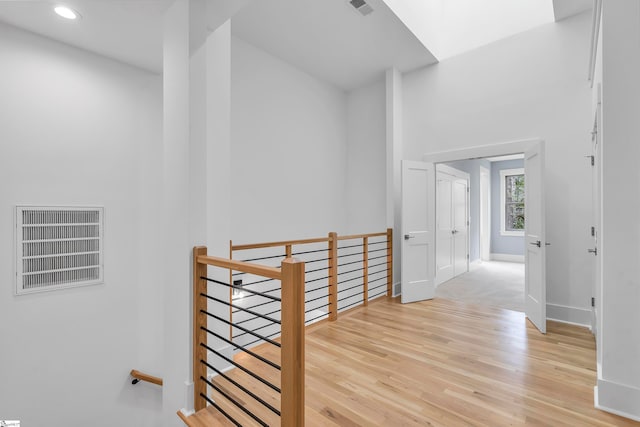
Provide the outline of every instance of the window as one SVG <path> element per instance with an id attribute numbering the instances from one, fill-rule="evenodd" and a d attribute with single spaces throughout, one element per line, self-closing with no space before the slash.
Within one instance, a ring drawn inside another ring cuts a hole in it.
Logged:
<path id="1" fill-rule="evenodd" d="M 525 227 L 525 182 L 524 169 L 506 169 L 500 171 L 501 189 L 501 235 L 510 236 L 523 236 Z"/>

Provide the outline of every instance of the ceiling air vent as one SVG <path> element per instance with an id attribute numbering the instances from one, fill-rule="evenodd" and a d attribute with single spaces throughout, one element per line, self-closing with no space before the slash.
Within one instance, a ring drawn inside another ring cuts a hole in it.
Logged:
<path id="1" fill-rule="evenodd" d="M 50 207 L 16 206 L 16 291 L 17 295 L 102 283 L 103 281 L 103 208 L 87 207 Z"/>
<path id="2" fill-rule="evenodd" d="M 373 8 L 363 0 L 350 0 L 350 4 L 359 12 L 364 16 L 366 16 L 373 12 Z"/>

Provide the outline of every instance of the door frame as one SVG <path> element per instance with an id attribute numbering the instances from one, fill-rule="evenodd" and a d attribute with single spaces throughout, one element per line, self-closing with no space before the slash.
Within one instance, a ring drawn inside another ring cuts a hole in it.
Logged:
<path id="1" fill-rule="evenodd" d="M 532 138 L 486 145 L 469 147 L 444 151 L 428 153 L 424 153 L 422 157 L 422 161 L 437 164 L 464 160 L 477 159 L 524 153 L 534 148 L 540 148 L 544 146 L 544 140 L 541 138 Z M 544 168 L 543 170 L 542 179 L 545 180 Z M 525 259 L 525 275 L 527 267 Z M 540 302 L 546 305 L 546 294 L 545 301 Z"/>
<path id="2" fill-rule="evenodd" d="M 443 163 L 435 164 L 436 180 L 439 172 L 452 176 L 453 178 L 466 181 L 466 195 L 465 193 L 466 203 L 465 220 L 467 224 L 467 231 L 465 245 L 466 260 L 465 263 L 466 267 L 465 272 L 469 272 L 470 262 L 469 256 L 470 252 L 470 198 L 470 174 Z M 436 216 L 436 233 L 439 219 L 438 200 L 438 188 L 436 184 L 435 191 L 435 196 L 436 204 L 435 208 Z M 440 250 L 437 243 L 438 239 L 436 234 L 436 240 L 435 246 L 436 256 L 436 261 L 438 258 L 438 251 Z M 435 279 L 435 286 L 436 288 L 445 281 L 436 280 Z M 454 274 L 453 278 L 457 277 L 454 270 Z M 437 271 L 437 264 L 436 266 L 436 273 Z"/>

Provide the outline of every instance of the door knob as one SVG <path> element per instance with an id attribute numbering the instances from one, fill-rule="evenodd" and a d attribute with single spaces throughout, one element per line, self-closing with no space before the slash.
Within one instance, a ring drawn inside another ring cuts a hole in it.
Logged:
<path id="1" fill-rule="evenodd" d="M 533 245 L 538 247 L 539 249 L 541 246 L 541 241 L 539 240 L 535 242 L 530 242 L 530 245 Z"/>
<path id="2" fill-rule="evenodd" d="M 408 240 L 413 238 L 416 236 L 412 236 L 408 234 L 405 234 L 404 236 L 404 240 Z"/>
<path id="3" fill-rule="evenodd" d="M 587 252 L 590 253 L 594 254 L 594 256 L 597 256 L 597 247 L 592 249 L 587 249 Z"/>

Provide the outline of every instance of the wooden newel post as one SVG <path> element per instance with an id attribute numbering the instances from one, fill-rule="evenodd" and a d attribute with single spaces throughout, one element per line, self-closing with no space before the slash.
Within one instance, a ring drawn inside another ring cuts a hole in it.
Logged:
<path id="1" fill-rule="evenodd" d="M 282 277 L 281 306 L 281 427 L 302 427 L 305 423 L 305 303 L 305 269 L 304 262 L 290 258 L 286 258 L 281 265 Z"/>
<path id="2" fill-rule="evenodd" d="M 337 255 L 338 247 L 338 237 L 336 232 L 331 232 L 328 236 L 328 269 L 329 267 L 328 273 L 329 277 L 328 282 L 329 315 L 328 317 L 329 321 L 333 321 L 337 320 L 338 312 L 338 305 L 337 301 L 338 291 L 338 253 Z"/>
<path id="3" fill-rule="evenodd" d="M 207 336 L 205 331 L 200 328 L 206 327 L 207 317 L 201 310 L 207 310 L 207 300 L 201 294 L 207 294 L 207 281 L 200 277 L 207 277 L 207 264 L 198 263 L 197 257 L 202 255 L 207 256 L 207 247 L 200 246 L 193 249 L 193 355 L 193 372 L 194 394 L 194 408 L 196 412 L 206 407 L 206 401 L 200 394 L 206 395 L 207 391 L 206 384 L 200 377 L 206 378 L 206 366 L 200 360 L 207 361 L 207 355 L 206 348 L 202 347 L 199 343 L 206 343 Z"/>
<path id="4" fill-rule="evenodd" d="M 387 292 L 387 296 L 390 297 L 393 295 L 393 229 L 388 227 L 387 232 Z"/>

